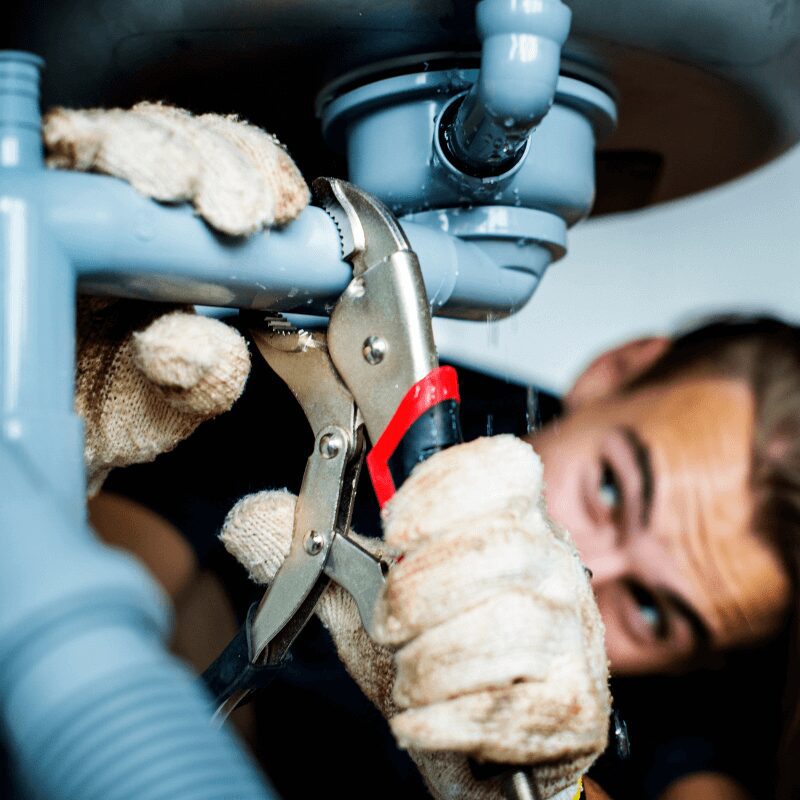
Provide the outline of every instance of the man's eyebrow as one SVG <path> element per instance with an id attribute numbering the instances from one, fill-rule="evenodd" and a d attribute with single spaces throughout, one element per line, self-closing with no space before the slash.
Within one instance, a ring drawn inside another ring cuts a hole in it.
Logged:
<path id="1" fill-rule="evenodd" d="M 640 522 L 644 528 L 648 526 L 651 513 L 654 489 L 654 476 L 649 449 L 632 428 L 624 427 L 622 432 L 631 448 L 640 474 L 641 498 L 641 505 Z"/>
<path id="2" fill-rule="evenodd" d="M 703 652 L 709 649 L 712 639 L 710 630 L 699 614 L 689 603 L 669 589 L 661 588 L 657 590 L 665 604 L 671 607 L 674 611 L 685 619 L 693 633 L 696 644 L 694 650 Z"/>

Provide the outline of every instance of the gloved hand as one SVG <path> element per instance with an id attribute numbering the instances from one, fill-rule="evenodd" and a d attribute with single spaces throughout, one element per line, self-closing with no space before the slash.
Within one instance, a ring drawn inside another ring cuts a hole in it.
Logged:
<path id="1" fill-rule="evenodd" d="M 362 628 L 353 599 L 337 585 L 329 587 L 317 607 L 318 616 L 331 633 L 345 666 L 365 693 L 386 716 L 401 747 L 408 748 L 436 799 L 494 800 L 502 797 L 499 780 L 475 781 L 465 758 L 536 765 L 535 776 L 541 798 L 573 798 L 580 777 L 605 747 L 610 703 L 602 624 L 587 577 L 569 536 L 547 518 L 541 498 L 541 464 L 530 446 L 511 436 L 500 436 L 453 447 L 418 466 L 384 510 L 385 542 L 358 541 L 388 557 L 403 556 L 388 572 L 386 588 L 376 608 L 377 643 Z M 228 550 L 248 568 L 254 581 L 268 583 L 289 551 L 295 498 L 285 493 L 267 492 L 244 498 L 229 514 L 220 537 Z"/>
<path id="2" fill-rule="evenodd" d="M 241 394 L 250 368 L 248 347 L 238 333 L 218 321 L 196 316 L 190 308 L 131 301 L 79 297 L 76 408 L 87 422 L 85 455 L 90 495 L 96 492 L 112 467 L 151 460 L 189 435 L 203 421 L 228 409 Z M 129 181 L 137 190 L 161 202 L 191 202 L 200 216 L 215 229 L 230 235 L 246 235 L 272 225 L 282 225 L 297 216 L 308 203 L 310 192 L 290 156 L 272 136 L 235 118 L 209 114 L 198 116 L 161 104 L 140 103 L 130 110 L 51 110 L 44 118 L 44 139 L 47 161 L 51 167 L 101 172 Z"/>

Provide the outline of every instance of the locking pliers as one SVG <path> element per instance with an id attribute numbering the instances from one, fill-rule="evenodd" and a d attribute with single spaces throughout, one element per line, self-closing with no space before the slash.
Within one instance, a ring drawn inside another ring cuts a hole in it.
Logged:
<path id="1" fill-rule="evenodd" d="M 373 443 L 366 462 L 379 505 L 384 506 L 418 463 L 463 440 L 457 409 L 460 399 L 455 369 L 439 365 L 426 291 L 417 257 L 393 215 L 381 202 L 344 180 L 321 178 L 312 184 L 316 200 L 334 220 L 339 231 L 343 259 L 351 264 L 354 276 L 332 310 L 327 333 L 299 331 L 278 315 L 251 320 L 250 331 L 261 355 L 290 388 L 306 414 L 315 437 L 297 501 L 290 552 L 259 603 L 251 607 L 242 629 L 203 676 L 218 704 L 215 717 L 222 721 L 253 691 L 271 680 L 332 579 L 353 596 L 366 632 L 373 633 L 373 609 L 382 590 L 386 566 L 349 538 L 353 502 L 368 438 Z M 536 790 L 521 767 L 471 764 L 475 777 L 505 775 L 504 790 L 510 800 L 536 800 Z"/>
<path id="2" fill-rule="evenodd" d="M 316 200 L 331 215 L 340 233 L 342 257 L 352 265 L 353 277 L 331 312 L 327 333 L 296 330 L 280 316 L 248 318 L 251 333 L 262 357 L 287 384 L 302 407 L 315 435 L 296 507 L 291 548 L 286 559 L 260 602 L 251 608 L 242 630 L 203 675 L 218 704 L 217 716 L 223 720 L 252 691 L 271 679 L 274 669 L 280 666 L 330 580 L 336 581 L 353 595 L 366 631 L 372 632 L 372 610 L 383 586 L 385 566 L 349 538 L 350 519 L 367 438 L 373 443 L 366 462 L 379 503 L 383 506 L 419 462 L 462 439 L 458 414 L 459 394 L 455 369 L 439 366 L 426 293 L 417 257 L 393 215 L 377 200 L 351 184 L 335 179 L 318 179 L 313 186 Z"/>

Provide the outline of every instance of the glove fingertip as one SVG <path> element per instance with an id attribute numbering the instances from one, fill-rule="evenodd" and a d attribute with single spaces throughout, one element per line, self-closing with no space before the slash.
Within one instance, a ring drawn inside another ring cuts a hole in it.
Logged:
<path id="1" fill-rule="evenodd" d="M 47 166 L 56 168 L 88 170 L 94 167 L 101 141 L 91 125 L 85 124 L 92 118 L 85 114 L 61 107 L 50 108 L 42 117 L 42 131 Z"/>
<path id="2" fill-rule="evenodd" d="M 144 330 L 134 334 L 134 360 L 145 376 L 160 392 L 166 401 L 177 410 L 206 420 L 229 409 L 242 393 L 250 370 L 250 356 L 246 342 L 236 330 L 218 320 L 182 312 L 173 312 L 157 319 Z"/>
<path id="3" fill-rule="evenodd" d="M 274 223 L 278 226 L 285 225 L 297 217 L 308 205 L 312 197 L 308 186 L 297 166 L 285 148 L 276 142 L 276 147 L 279 152 L 275 166 L 275 180 L 280 189 L 276 198 L 275 217 Z"/>
<path id="4" fill-rule="evenodd" d="M 248 172 L 261 193 L 259 203 L 242 216 L 237 233 L 251 233 L 264 227 L 281 226 L 296 218 L 310 201 L 310 191 L 298 168 L 286 149 L 274 136 L 234 116 L 223 116 L 215 114 L 207 114 L 198 118 L 198 122 L 224 139 L 248 166 Z"/>
<path id="5" fill-rule="evenodd" d="M 259 187 L 253 187 L 251 192 L 241 192 L 234 203 L 229 202 L 230 198 L 226 192 L 221 191 L 221 186 L 217 185 L 210 191 L 199 191 L 194 201 L 197 212 L 212 228 L 228 236 L 239 237 L 248 236 L 275 224 L 275 211 L 273 199 Z"/>
<path id="6" fill-rule="evenodd" d="M 288 555 L 291 546 L 296 498 L 288 491 L 266 491 L 245 496 L 229 512 L 218 537 L 227 551 L 248 570 L 250 578 L 258 584 L 266 584 L 272 581 Z"/>

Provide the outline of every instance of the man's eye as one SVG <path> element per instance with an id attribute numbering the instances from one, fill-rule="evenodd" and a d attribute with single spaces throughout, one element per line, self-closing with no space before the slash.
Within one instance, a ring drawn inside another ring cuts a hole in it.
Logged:
<path id="1" fill-rule="evenodd" d="M 639 584 L 631 582 L 627 585 L 644 621 L 658 639 L 666 639 L 669 631 L 667 617 L 654 595 L 648 590 Z"/>
<path id="2" fill-rule="evenodd" d="M 599 499 L 606 509 L 613 513 L 618 511 L 622 504 L 622 498 L 620 486 L 615 472 L 607 462 L 603 462 L 598 490 Z"/>

